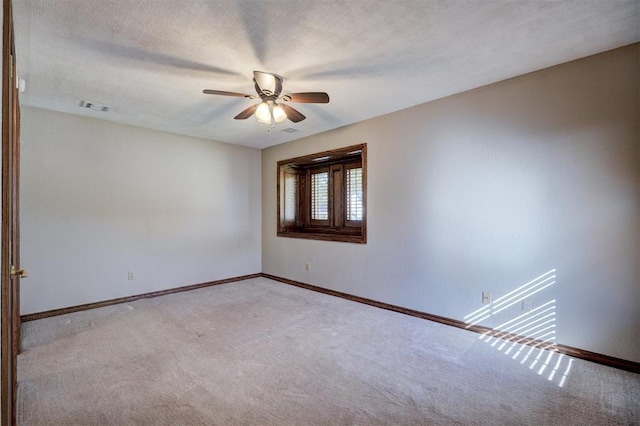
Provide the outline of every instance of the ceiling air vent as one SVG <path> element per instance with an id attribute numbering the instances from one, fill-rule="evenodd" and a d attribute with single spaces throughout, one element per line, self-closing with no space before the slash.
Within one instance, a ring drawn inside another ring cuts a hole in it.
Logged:
<path id="1" fill-rule="evenodd" d="M 93 102 L 83 101 L 81 101 L 80 104 L 81 107 L 89 109 L 96 111 L 104 112 L 108 112 L 111 108 L 107 106 Z"/>
<path id="2" fill-rule="evenodd" d="M 289 127 L 289 128 L 282 129 L 282 132 L 293 133 L 298 131 L 297 129 Z"/>

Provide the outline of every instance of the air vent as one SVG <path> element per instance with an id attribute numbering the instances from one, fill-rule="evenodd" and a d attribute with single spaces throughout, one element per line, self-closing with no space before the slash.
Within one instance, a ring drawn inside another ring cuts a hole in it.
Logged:
<path id="1" fill-rule="evenodd" d="M 107 106 L 93 102 L 83 101 L 81 101 L 80 104 L 81 107 L 89 109 L 96 111 L 104 112 L 108 112 L 111 108 Z"/>
<path id="2" fill-rule="evenodd" d="M 298 131 L 297 129 L 289 127 L 289 128 L 282 129 L 282 132 L 293 133 Z"/>

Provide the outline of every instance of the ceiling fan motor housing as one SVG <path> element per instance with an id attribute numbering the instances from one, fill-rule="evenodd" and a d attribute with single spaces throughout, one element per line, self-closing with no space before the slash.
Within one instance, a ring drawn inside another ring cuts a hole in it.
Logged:
<path id="1" fill-rule="evenodd" d="M 254 79 L 255 87 L 257 92 L 264 101 L 265 98 L 273 97 L 273 100 L 277 99 L 282 91 L 282 86 L 283 78 L 276 74 L 259 71 L 254 71 Z"/>

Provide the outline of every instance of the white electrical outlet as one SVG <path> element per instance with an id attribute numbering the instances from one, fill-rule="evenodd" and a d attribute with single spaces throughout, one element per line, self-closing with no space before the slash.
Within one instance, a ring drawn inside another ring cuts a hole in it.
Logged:
<path id="1" fill-rule="evenodd" d="M 305 270 L 308 271 L 310 271 L 311 267 L 311 265 L 308 261 L 305 266 Z"/>
<path id="2" fill-rule="evenodd" d="M 131 271 L 129 271 L 128 274 L 128 280 L 134 280 L 134 273 Z"/>
<path id="3" fill-rule="evenodd" d="M 482 294 L 482 303 L 483 305 L 492 303 L 491 302 L 491 293 L 489 292 L 483 291 Z"/>
<path id="4" fill-rule="evenodd" d="M 527 312 L 533 309 L 533 300 L 531 299 L 523 299 L 521 303 L 521 311 Z"/>

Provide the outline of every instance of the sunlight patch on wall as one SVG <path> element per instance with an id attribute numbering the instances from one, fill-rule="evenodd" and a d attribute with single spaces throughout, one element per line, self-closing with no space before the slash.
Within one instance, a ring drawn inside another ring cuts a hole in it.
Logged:
<path id="1" fill-rule="evenodd" d="M 467 328 L 480 322 L 528 298 L 550 286 L 556 283 L 556 269 L 552 269 L 510 292 L 493 301 L 488 305 L 481 308 L 465 316 L 464 321 L 468 324 Z"/>
<path id="2" fill-rule="evenodd" d="M 556 299 L 551 299 L 540 305 L 519 315 L 513 316 L 494 328 L 481 334 L 478 338 L 523 365 L 552 381 L 557 382 L 558 386 L 563 387 L 572 367 L 573 359 L 558 352 L 556 341 Z M 552 286 L 556 283 L 556 269 L 552 269 L 465 316 L 464 320 L 469 328 L 489 318 L 499 314 L 508 315 L 507 309 L 519 304 L 524 307 L 524 302 L 533 296 Z"/>

